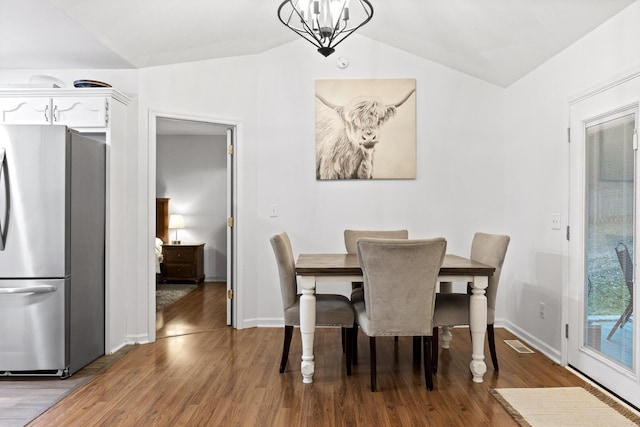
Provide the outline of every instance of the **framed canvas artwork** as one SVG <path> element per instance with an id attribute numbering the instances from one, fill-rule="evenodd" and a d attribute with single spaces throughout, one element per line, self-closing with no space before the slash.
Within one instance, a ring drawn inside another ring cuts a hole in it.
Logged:
<path id="1" fill-rule="evenodd" d="M 315 104 L 316 114 L 316 180 L 366 179 L 416 179 L 416 79 L 343 79 L 341 80 L 316 80 Z"/>

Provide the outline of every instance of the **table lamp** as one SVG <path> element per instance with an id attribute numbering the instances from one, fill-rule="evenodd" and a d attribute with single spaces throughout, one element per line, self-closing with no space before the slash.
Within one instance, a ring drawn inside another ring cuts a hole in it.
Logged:
<path id="1" fill-rule="evenodd" d="M 178 229 L 182 229 L 185 228 L 184 219 L 182 215 L 178 214 L 172 214 L 171 216 L 170 214 L 169 225 L 169 229 L 175 229 L 175 240 L 170 243 L 175 244 L 180 244 L 180 239 L 179 241 L 177 237 L 178 235 Z"/>

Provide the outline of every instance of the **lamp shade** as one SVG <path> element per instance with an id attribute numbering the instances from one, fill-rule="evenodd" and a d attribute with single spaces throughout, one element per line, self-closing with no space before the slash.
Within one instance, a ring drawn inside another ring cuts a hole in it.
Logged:
<path id="1" fill-rule="evenodd" d="M 185 225 L 183 216 L 179 214 L 172 214 L 171 216 L 170 214 L 169 224 L 169 228 L 172 229 L 180 229 L 185 228 Z"/>

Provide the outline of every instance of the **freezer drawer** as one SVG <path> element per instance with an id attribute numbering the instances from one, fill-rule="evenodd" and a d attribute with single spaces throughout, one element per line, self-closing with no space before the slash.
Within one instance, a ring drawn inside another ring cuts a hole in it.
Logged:
<path id="1" fill-rule="evenodd" d="M 33 280 L 0 280 L 0 342 L 0 375 L 56 375 L 64 377 L 68 376 L 69 358 L 67 322 L 65 320 L 65 309 L 68 300 L 69 279 Z"/>

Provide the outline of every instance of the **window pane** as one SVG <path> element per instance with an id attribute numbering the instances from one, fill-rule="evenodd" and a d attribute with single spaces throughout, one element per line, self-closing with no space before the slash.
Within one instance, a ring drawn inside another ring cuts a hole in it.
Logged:
<path id="1" fill-rule="evenodd" d="M 586 298 L 585 341 L 586 345 L 619 363 L 631 369 L 633 365 L 632 351 L 633 347 L 633 317 L 631 312 L 633 284 L 634 230 L 634 193 L 635 181 L 633 140 L 635 125 L 635 114 L 628 114 L 588 126 L 586 132 L 586 249 L 586 275 L 585 292 Z"/>

